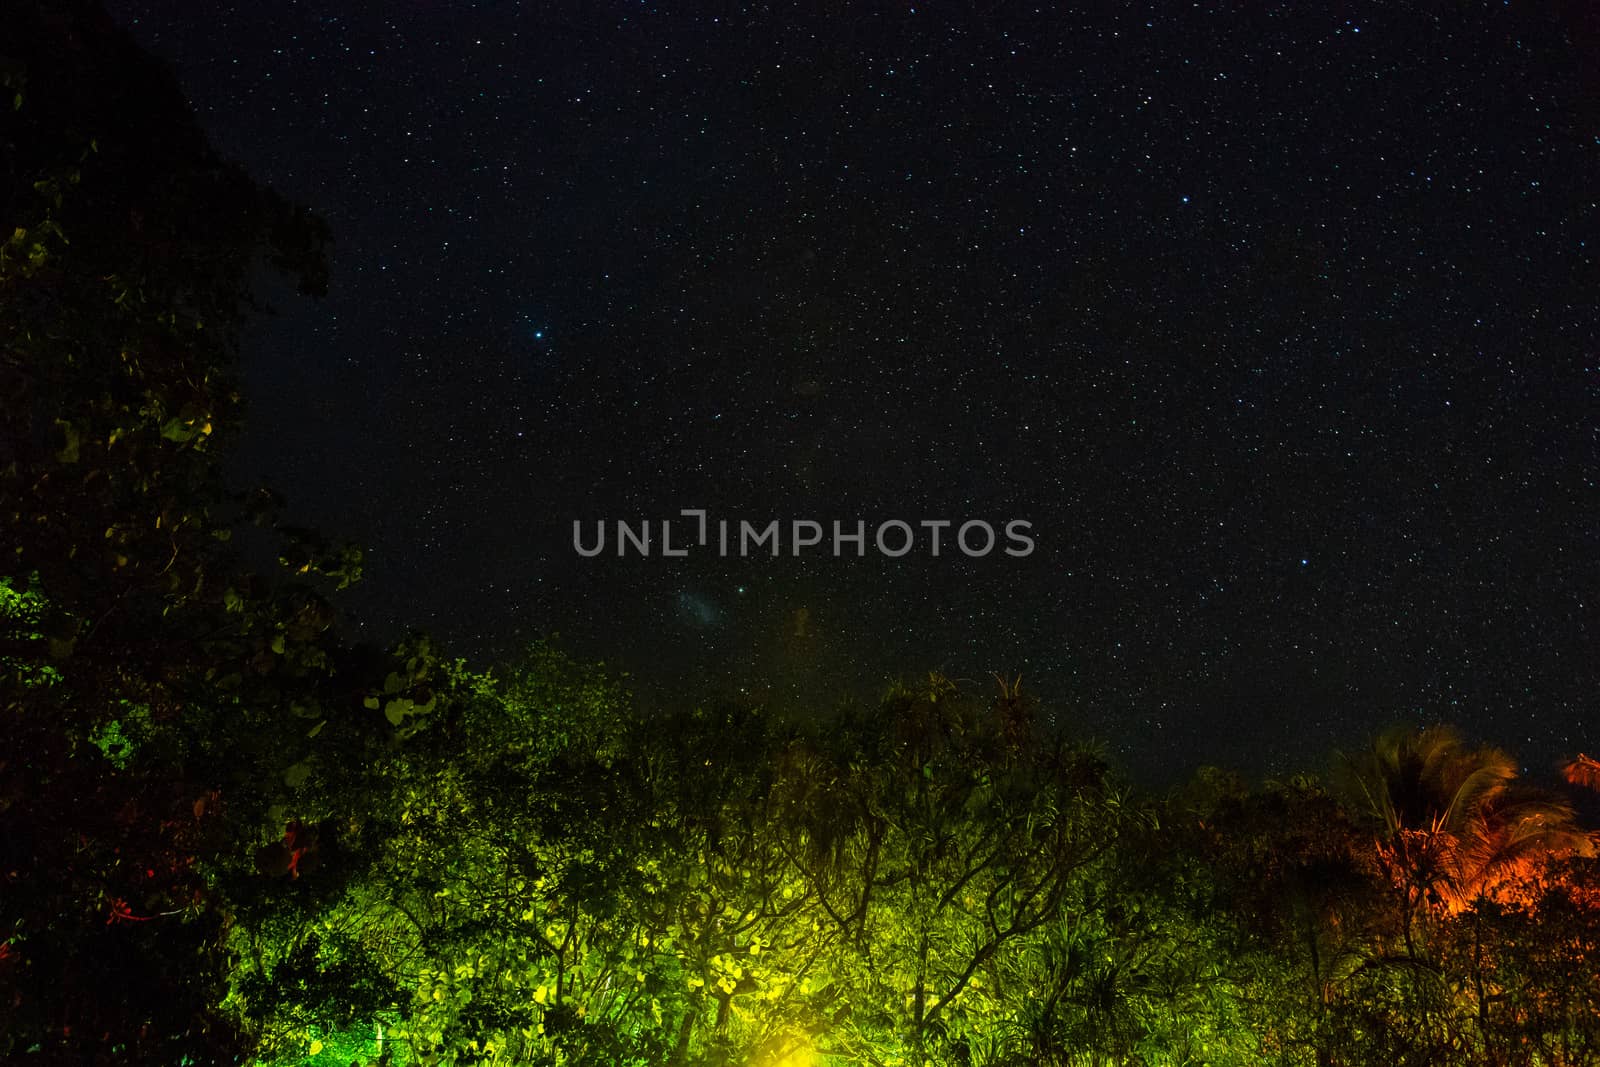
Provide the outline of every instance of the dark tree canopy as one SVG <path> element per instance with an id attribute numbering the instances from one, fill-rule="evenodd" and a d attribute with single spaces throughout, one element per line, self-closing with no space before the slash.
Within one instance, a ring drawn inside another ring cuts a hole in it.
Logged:
<path id="1" fill-rule="evenodd" d="M 307 686 L 330 615 L 314 594 L 257 590 L 242 579 L 228 544 L 243 509 L 222 487 L 217 459 L 242 416 L 232 363 L 253 270 L 262 259 L 294 274 L 308 293 L 325 286 L 327 234 L 318 221 L 262 189 L 211 150 L 169 71 L 134 46 L 95 3 L 9 4 L 0 36 L 0 202 L 5 234 L 0 250 L 0 579 L 0 843 L 3 866 L 0 1053 L 30 1051 L 69 1062 L 235 1055 L 232 1029 L 214 1021 L 220 916 L 210 907 L 203 868 L 219 851 L 224 788 L 244 767 L 230 740 L 251 715 Z"/>

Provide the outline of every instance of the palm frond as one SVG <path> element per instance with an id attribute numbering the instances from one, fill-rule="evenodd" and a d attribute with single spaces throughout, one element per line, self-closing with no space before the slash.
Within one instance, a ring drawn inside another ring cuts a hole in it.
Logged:
<path id="1" fill-rule="evenodd" d="M 1562 768 L 1563 775 L 1569 783 L 1600 791 L 1600 761 L 1585 754 L 1580 754 Z"/>

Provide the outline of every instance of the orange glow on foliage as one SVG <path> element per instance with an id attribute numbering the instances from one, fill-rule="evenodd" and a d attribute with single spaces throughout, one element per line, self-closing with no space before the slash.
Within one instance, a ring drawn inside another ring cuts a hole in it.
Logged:
<path id="1" fill-rule="evenodd" d="M 1569 783 L 1600 791 L 1600 761 L 1585 754 L 1580 754 L 1563 767 L 1563 775 Z"/>

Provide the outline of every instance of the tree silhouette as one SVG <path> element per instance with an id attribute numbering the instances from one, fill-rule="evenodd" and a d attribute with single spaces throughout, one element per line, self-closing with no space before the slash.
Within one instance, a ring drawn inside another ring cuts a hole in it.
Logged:
<path id="1" fill-rule="evenodd" d="M 236 1062 L 242 1040 L 217 1014 L 225 921 L 214 894 L 216 871 L 252 850 L 267 807 L 294 786 L 282 776 L 329 700 L 331 608 L 315 593 L 245 579 L 229 541 L 248 508 L 223 488 L 218 449 L 237 432 L 241 411 L 232 365 L 255 264 L 264 259 L 295 273 L 309 292 L 326 279 L 321 224 L 260 188 L 213 153 L 170 73 L 138 49 L 95 2 L 23 2 L 6 6 L 0 58 L 0 500 L 0 834 L 0 1058 L 29 1052 L 60 1061 Z M 308 555 L 307 573 L 327 562 Z"/>
<path id="2" fill-rule="evenodd" d="M 1515 760 L 1502 750 L 1488 746 L 1470 747 L 1455 729 L 1443 725 L 1417 729 L 1396 729 L 1381 735 L 1366 754 L 1345 763 L 1349 787 L 1359 806 L 1378 826 L 1377 858 L 1402 895 L 1406 941 L 1411 949 L 1414 921 L 1430 911 L 1458 914 L 1478 899 L 1514 891 L 1516 880 L 1529 874 L 1537 862 L 1562 854 L 1588 853 L 1589 839 L 1575 826 L 1573 809 L 1563 800 L 1519 785 Z"/>

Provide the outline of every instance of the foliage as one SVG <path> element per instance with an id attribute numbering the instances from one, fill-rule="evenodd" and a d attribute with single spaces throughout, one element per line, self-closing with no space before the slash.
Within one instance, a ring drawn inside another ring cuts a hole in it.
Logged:
<path id="1" fill-rule="evenodd" d="M 315 293 L 326 283 L 326 230 L 213 155 L 175 88 L 90 2 L 14 4 L 0 46 L 0 391 L 0 1057 L 9 1062 L 900 1065 L 1573 1065 L 1600 1063 L 1600 865 L 1566 801 L 1525 787 L 1510 756 L 1441 728 L 1391 732 L 1344 766 L 1340 789 L 1307 776 L 1250 787 L 1212 769 L 1166 798 L 1139 795 L 1091 747 L 1048 728 L 1018 679 L 984 695 L 934 673 L 865 707 L 793 724 L 743 705 L 637 715 L 622 681 L 543 642 L 490 672 L 451 658 L 420 634 L 383 651 L 340 642 L 332 596 L 360 575 L 360 553 L 284 523 L 275 496 L 231 493 L 217 463 L 243 418 L 232 365 L 253 271 L 263 259 Z M 280 576 L 256 574 L 234 536 L 256 524 L 271 530 Z M 1594 786 L 1596 761 L 1580 755 L 1564 771 L 1573 786 Z"/>
<path id="2" fill-rule="evenodd" d="M 1537 862 L 1555 855 L 1592 852 L 1587 836 L 1575 826 L 1572 806 L 1559 797 L 1518 787 L 1516 762 L 1509 754 L 1491 747 L 1472 748 L 1450 727 L 1436 726 L 1420 730 L 1392 730 L 1378 739 L 1368 753 L 1345 764 L 1356 805 L 1376 821 L 1380 837 L 1376 856 L 1403 896 L 1403 935 L 1410 951 L 1419 932 L 1413 926 L 1440 908 L 1459 912 L 1480 898 L 1515 890 L 1515 881 Z"/>
<path id="3" fill-rule="evenodd" d="M 751 709 L 729 708 L 646 722 L 629 717 L 620 691 L 543 647 L 502 680 L 470 675 L 443 692 L 450 710 L 392 754 L 382 779 L 394 785 L 372 816 L 388 827 L 364 871 L 329 910 L 293 924 L 240 923 L 241 957 L 256 963 L 236 984 L 235 1006 L 267 1021 L 268 1049 L 291 1050 L 312 1031 L 346 1024 L 355 1005 L 300 996 L 281 974 L 311 952 L 332 966 L 358 957 L 376 963 L 404 1022 L 391 1032 L 415 1057 L 463 1061 L 494 1047 L 513 1062 L 740 1062 L 810 1050 L 883 1063 L 968 1044 L 1007 1003 L 994 991 L 1010 960 L 1042 941 L 1046 927 L 1089 896 L 1080 883 L 1110 851 L 1117 800 L 1097 759 L 1064 745 L 1044 745 L 1029 759 L 1006 747 L 986 708 L 943 686 L 889 697 L 892 734 L 865 717 L 825 734 L 782 731 Z M 344 948 L 330 956 L 327 936 L 335 931 Z M 268 989 L 290 1001 L 268 1006 Z"/>
<path id="4" fill-rule="evenodd" d="M 881 704 L 806 726 L 776 724 L 754 708 L 726 707 L 642 720 L 631 713 L 623 690 L 544 644 L 506 673 L 462 676 L 439 692 L 450 709 L 395 750 L 381 779 L 392 784 L 378 808 L 399 814 L 367 829 L 371 857 L 339 897 L 286 923 L 240 923 L 262 971 L 237 975 L 233 1005 L 263 1029 L 262 1054 L 293 1063 L 316 1042 L 383 1030 L 389 1056 L 413 1063 L 1097 1065 L 1101 1064 L 1588 1063 L 1594 1058 L 1593 987 L 1600 871 L 1584 856 L 1525 864 L 1515 893 L 1504 879 L 1463 907 L 1425 899 L 1427 936 L 1407 945 L 1393 923 L 1408 898 L 1365 814 L 1308 777 L 1255 789 L 1212 771 L 1164 801 L 1139 800 L 1119 785 L 1093 751 L 1043 734 L 1011 703 L 966 694 L 940 676 L 889 692 Z M 301 977 L 314 957 L 329 981 L 315 997 Z M 358 1002 L 359 990 L 391 989 L 390 1000 Z"/>
<path id="5" fill-rule="evenodd" d="M 282 744 L 344 706 L 332 679 L 331 612 L 317 592 L 248 577 L 230 545 L 248 507 L 223 487 L 216 458 L 242 417 L 231 366 L 252 272 L 262 258 L 296 275 L 309 291 L 323 284 L 325 234 L 316 221 L 265 192 L 210 151 L 174 83 L 91 3 L 23 3 L 8 6 L 0 46 L 0 210 L 0 734 L 0 1053 L 88 1063 L 111 1059 L 235 1061 L 242 1039 L 216 1015 L 215 983 L 227 964 L 215 872 L 249 854 L 273 804 L 284 799 Z"/>

